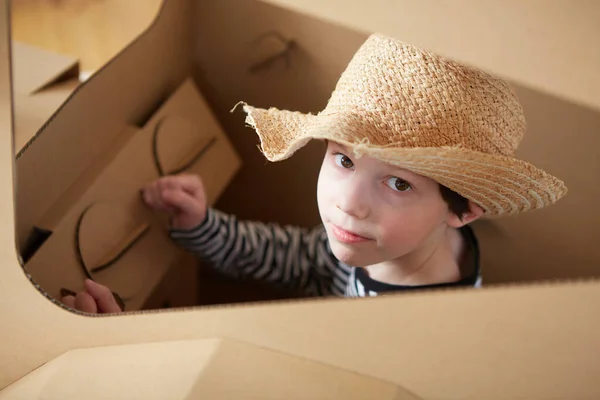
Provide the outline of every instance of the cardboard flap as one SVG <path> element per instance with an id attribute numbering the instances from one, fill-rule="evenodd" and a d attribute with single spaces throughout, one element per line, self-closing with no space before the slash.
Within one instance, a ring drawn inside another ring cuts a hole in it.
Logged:
<path id="1" fill-rule="evenodd" d="M 161 175 L 172 175 L 180 173 L 188 169 L 204 154 L 217 139 L 203 131 L 200 126 L 195 125 L 188 119 L 179 115 L 167 115 L 157 123 L 154 133 L 153 140 L 153 149 L 158 170 Z"/>
<path id="2" fill-rule="evenodd" d="M 14 92 L 28 95 L 33 94 L 42 90 L 55 83 L 79 77 L 79 62 L 75 59 L 14 41 L 12 43 L 12 65 L 14 88 Z"/>
<path id="3" fill-rule="evenodd" d="M 25 396 L 29 399 L 96 399 L 121 398 L 135 387 L 135 398 L 184 400 L 199 399 L 360 399 L 419 400 L 416 396 L 394 384 L 327 365 L 239 342 L 215 339 L 120 346 L 77 350 L 69 352 L 52 361 L 19 382 L 7 391 L 15 396 Z"/>
<path id="4" fill-rule="evenodd" d="M 148 232 L 150 225 L 145 221 L 135 218 L 125 209 L 117 204 L 105 203 L 96 203 L 86 209 L 80 218 L 78 226 L 78 239 L 81 255 L 91 273 L 97 272 L 115 262 Z"/>
<path id="5" fill-rule="evenodd" d="M 234 150 L 228 136 L 224 131 L 204 97 L 199 91 L 192 78 L 187 78 L 177 90 L 148 120 L 143 126 L 144 131 L 151 133 L 155 163 L 162 166 L 157 168 L 157 173 L 161 175 L 184 172 L 199 173 L 202 177 L 209 204 L 213 204 L 225 188 L 223 176 L 231 176 L 238 171 L 241 166 L 241 160 Z M 222 152 L 221 156 L 215 158 L 214 154 Z"/>
<path id="6" fill-rule="evenodd" d="M 127 253 L 132 253 L 134 246 L 139 243 L 150 230 L 150 223 L 138 217 L 126 208 L 115 203 L 95 203 L 83 211 L 75 228 L 75 249 L 80 266 L 89 278 L 93 279 L 109 268 L 119 268 L 119 276 L 113 276 L 112 282 L 103 281 L 123 297 L 132 297 L 140 286 L 139 268 L 127 268 L 127 264 L 131 267 L 133 263 L 127 263 Z M 120 259 L 124 259 L 125 263 L 120 263 Z"/>

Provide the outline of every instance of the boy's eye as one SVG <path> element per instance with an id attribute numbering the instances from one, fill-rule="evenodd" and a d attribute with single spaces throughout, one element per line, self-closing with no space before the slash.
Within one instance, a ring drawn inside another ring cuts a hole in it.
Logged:
<path id="1" fill-rule="evenodd" d="M 335 155 L 335 161 L 337 165 L 343 168 L 349 169 L 354 167 L 354 165 L 352 161 L 345 155 L 339 153 Z"/>
<path id="2" fill-rule="evenodd" d="M 411 185 L 406 181 L 400 178 L 396 177 L 390 177 L 386 182 L 387 185 L 393 190 L 401 192 L 406 192 L 410 190 L 411 189 Z"/>

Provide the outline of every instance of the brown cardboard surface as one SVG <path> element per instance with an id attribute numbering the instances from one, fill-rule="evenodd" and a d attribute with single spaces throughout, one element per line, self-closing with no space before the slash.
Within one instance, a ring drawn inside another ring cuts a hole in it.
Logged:
<path id="1" fill-rule="evenodd" d="M 530 1 L 512 0 L 499 2 L 494 0 L 459 0 L 450 2 L 399 0 L 379 0 L 368 2 L 357 0 L 345 2 L 343 7 L 337 0 L 270 0 L 266 1 L 366 32 L 380 32 L 478 66 L 528 87 L 599 110 L 600 77 L 597 73 L 597 67 L 600 62 L 600 51 L 594 43 L 596 38 L 600 37 L 600 28 L 597 22 L 600 18 L 600 2 L 581 0 Z"/>
<path id="2" fill-rule="evenodd" d="M 75 59 L 22 43 L 12 41 L 12 63 L 14 90 L 15 114 L 15 148 L 17 152 L 21 150 L 60 106 L 79 85 L 79 62 Z"/>
<path id="3" fill-rule="evenodd" d="M 111 157 L 104 156 L 88 171 L 83 171 L 78 183 L 52 208 L 56 212 L 43 219 L 51 222 L 40 227 L 54 232 L 25 265 L 26 270 L 45 291 L 58 300 L 61 288 L 77 291 L 82 290 L 87 271 L 97 281 L 109 287 L 123 298 L 129 311 L 139 309 L 170 266 L 183 252 L 174 246 L 167 234 L 167 222 L 165 216 L 153 214 L 143 203 L 139 190 L 146 184 L 159 177 L 152 144 L 155 134 L 157 139 L 156 156 L 165 169 L 180 165 L 178 160 L 187 159 L 186 147 L 196 153 L 197 144 L 206 144 L 206 138 L 216 140 L 198 159 L 192 158 L 192 163 L 184 172 L 201 174 L 209 205 L 213 204 L 240 167 L 240 160 L 191 80 L 186 80 L 137 133 L 130 134 L 122 148 L 108 148 L 114 152 Z M 102 260 L 106 257 L 113 259 L 122 253 L 115 263 L 96 272 L 93 268 L 103 265 Z M 162 135 L 172 133 L 169 129 L 180 128 L 182 124 L 190 129 L 170 135 L 167 143 L 160 139 Z M 176 122 L 175 128 L 169 125 Z"/>
<path id="4" fill-rule="evenodd" d="M 117 54 L 148 27 L 160 9 L 161 0 L 64 0 L 58 1 L 36 0 L 14 0 L 12 4 L 12 23 L 11 28 L 14 40 L 40 47 L 61 54 L 76 54 L 80 62 L 82 71 L 96 71 Z"/>
<path id="5" fill-rule="evenodd" d="M 17 152 L 22 149 L 52 115 L 67 99 L 71 94 L 80 84 L 79 79 L 75 78 L 62 82 L 56 83 L 44 90 L 31 94 L 23 93 L 16 91 L 14 95 L 15 109 L 15 149 Z"/>
<path id="6" fill-rule="evenodd" d="M 186 307 L 194 306 L 198 304 L 199 284 L 199 271 L 197 258 L 188 253 L 184 253 L 181 257 L 177 258 L 167 271 L 164 277 L 147 299 L 142 308 L 147 310 L 150 309 L 156 309 Z"/>
<path id="7" fill-rule="evenodd" d="M 20 178 L 17 206 L 19 213 L 18 244 L 22 247 L 31 229 L 76 179 L 81 171 L 85 170 L 107 147 L 127 125 L 138 125 L 144 123 L 151 116 L 151 110 L 156 109 L 186 78 L 190 69 L 191 59 L 188 50 L 192 45 L 191 27 L 185 23 L 171 25 L 170 20 L 178 15 L 189 15 L 191 3 L 179 0 L 169 3 L 169 7 L 164 8 L 163 17 L 154 22 L 151 29 L 131 44 L 122 55 L 108 64 L 117 65 L 117 69 L 103 68 L 91 79 L 81 85 L 75 100 L 53 118 L 52 128 L 47 127 L 42 135 L 36 138 L 35 143 L 17 155 L 17 174 Z M 51 170 L 41 167 L 40 160 L 43 164 L 50 163 L 56 166 Z M 155 46 L 159 52 L 147 52 L 147 45 Z M 37 191 L 44 192 L 43 197 L 26 195 Z M 97 103 L 92 99 L 111 98 L 106 102 Z M 89 101 L 96 103 L 93 107 L 89 107 Z M 157 81 L 156 75 L 163 77 Z"/>
<path id="8" fill-rule="evenodd" d="M 31 399 L 68 399 L 81 398 L 92 399 L 123 398 L 123 384 L 136 388 L 134 393 L 127 395 L 147 399 L 185 399 L 206 398 L 231 399 L 235 398 L 254 399 L 365 399 L 418 400 L 415 396 L 391 383 L 363 376 L 322 364 L 234 341 L 214 339 L 143 344 L 77 350 L 69 352 L 57 358 L 6 390 L 5 397 L 0 391 L 0 398 L 21 397 Z M 97 375 L 104 376 L 104 381 L 96 380 Z M 94 366 L 94 374 L 89 373 L 89 366 Z M 43 370 L 52 370 L 50 377 Z M 79 385 L 71 385 L 74 380 Z M 249 369 L 255 372 L 248 374 Z"/>
<path id="9" fill-rule="evenodd" d="M 12 62 L 14 89 L 16 93 L 31 95 L 36 93 L 60 81 L 69 80 L 78 78 L 79 72 L 79 64 L 77 60 L 70 57 L 25 44 L 13 41 L 12 44 Z"/>
<path id="10" fill-rule="evenodd" d="M 313 111 L 324 102 L 335 76 L 361 39 L 361 34 L 249 0 L 235 2 L 207 1 L 199 3 L 177 0 L 166 2 L 160 17 L 146 34 L 82 87 L 30 147 L 13 163 L 13 144 L 10 135 L 0 135 L 0 184 L 4 189 L 0 205 L 0 262 L 0 315 L 4 329 L 0 346 L 0 384 L 7 398 L 11 398 L 8 386 L 32 371 L 48 383 L 59 368 L 33 370 L 74 350 L 119 345 L 217 338 L 236 340 L 396 384 L 425 399 L 600 398 L 598 344 L 600 285 L 597 281 L 486 287 L 482 290 L 438 291 L 355 300 L 347 299 L 260 304 L 92 317 L 70 313 L 45 299 L 31 284 L 19 265 L 15 244 L 50 209 L 127 125 L 143 127 L 154 106 L 158 105 L 192 72 L 218 117 L 223 119 L 230 97 L 245 97 L 260 103 Z M 248 32 L 264 32 L 272 23 L 290 37 L 304 37 L 294 60 L 307 68 L 285 70 L 269 69 L 258 75 L 246 75 L 246 85 L 231 79 L 237 64 L 223 62 L 234 58 L 236 47 L 221 47 L 202 36 L 193 47 L 191 22 L 202 33 L 223 26 L 238 28 L 221 30 L 223 43 L 230 44 Z M 227 208 L 251 215 L 260 207 L 254 203 L 239 207 L 239 194 L 253 186 L 252 175 L 281 177 L 271 187 L 292 180 L 295 188 L 274 202 L 283 205 L 288 198 L 309 202 L 310 179 L 296 180 L 288 172 L 297 167 L 310 174 L 308 161 L 318 160 L 318 148 L 307 149 L 295 160 L 261 170 L 257 166 L 258 157 L 245 163 L 253 132 L 247 131 L 243 138 L 230 128 L 242 119 L 233 116 L 225 127 L 248 169 L 242 172 L 223 196 Z M 560 150 L 540 133 L 533 133 L 524 151 L 554 166 L 559 154 L 571 179 L 573 205 L 587 204 L 594 197 L 595 149 L 586 143 L 566 152 L 567 137 L 559 137 Z M 531 278 L 560 255 L 566 263 L 593 275 L 597 261 L 594 247 L 583 249 L 591 254 L 584 264 L 579 258 L 569 262 L 570 236 L 591 209 L 554 207 L 555 212 L 540 212 L 549 225 L 527 227 L 529 232 L 556 236 L 553 246 L 542 252 L 543 239 L 530 243 L 537 257 Z M 593 134 L 596 113 L 532 91 L 531 102 L 572 117 L 582 116 L 578 132 L 583 140 Z M 484 244 L 488 253 L 508 260 L 498 266 L 529 271 L 510 264 L 523 259 L 500 252 L 505 245 L 494 247 L 494 240 L 522 229 L 534 220 L 513 219 L 515 226 L 486 224 L 493 234 Z M 9 64 L 0 65 L 0 123 L 5 133 L 12 129 Z M 0 8 L 1 29 L 0 60 L 8 60 L 8 31 L 6 7 Z M 136 388 L 124 379 L 114 389 L 134 396 Z M 309 211 L 290 210 L 290 219 L 314 220 Z M 578 237 L 594 237 L 597 228 L 591 223 Z M 288 207 L 273 207 L 262 215 L 282 215 Z M 264 193 L 256 192 L 257 204 L 275 192 L 273 187 Z M 200 15 L 221 16 L 213 22 L 200 23 Z M 323 37 L 338 38 L 343 45 L 328 45 Z M 235 13 L 254 8 L 255 19 Z M 75 379 L 68 388 L 75 392 L 83 389 Z M 329 54 L 335 62 L 327 63 L 315 55 Z M 563 213 L 577 216 L 571 228 Z M 544 126 L 543 111 L 538 111 L 538 126 Z M 222 24 L 224 15 L 235 16 L 228 25 Z M 240 91 L 255 88 L 244 96 L 232 90 L 237 86 Z M 52 161 L 61 161 L 51 172 L 46 167 Z M 27 390 L 43 387 L 38 379 Z M 591 167 L 577 177 L 582 165 Z M 517 255 L 524 256 L 527 247 L 521 247 Z M 191 60 L 189 49 L 199 50 Z M 555 134 L 573 132 L 556 128 Z M 117 94 L 116 87 L 129 89 Z M 137 380 L 143 375 L 130 371 Z"/>

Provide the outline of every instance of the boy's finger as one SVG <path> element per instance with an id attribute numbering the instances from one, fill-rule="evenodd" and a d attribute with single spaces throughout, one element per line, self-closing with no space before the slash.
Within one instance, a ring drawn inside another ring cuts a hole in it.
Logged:
<path id="1" fill-rule="evenodd" d="M 177 188 L 173 184 L 169 184 L 164 182 L 159 181 L 156 182 L 149 188 L 144 192 L 144 200 L 148 205 L 156 210 L 164 211 L 171 214 L 175 214 L 176 210 L 172 205 L 166 203 L 163 197 L 162 193 L 166 190 L 171 187 L 176 188 L 172 190 L 182 190 Z"/>
<path id="2" fill-rule="evenodd" d="M 86 290 L 89 294 L 94 299 L 99 311 L 105 313 L 109 313 L 120 312 L 121 308 L 118 304 L 111 291 L 105 286 L 97 283 L 87 278 L 84 284 Z"/>
<path id="3" fill-rule="evenodd" d="M 167 207 L 171 207 L 175 208 L 180 212 L 186 214 L 190 214 L 198 212 L 202 206 L 197 199 L 187 192 L 180 190 L 165 190 L 162 194 L 163 199 Z"/>
<path id="4" fill-rule="evenodd" d="M 161 180 L 167 188 L 180 188 L 184 191 L 194 196 L 203 191 L 203 185 L 201 179 L 197 175 L 191 174 L 182 174 L 178 175 L 166 177 Z"/>
<path id="5" fill-rule="evenodd" d="M 156 209 L 162 209 L 163 207 L 162 201 L 160 195 L 159 190 L 156 183 L 144 189 L 142 193 L 145 203 L 149 206 Z"/>
<path id="6" fill-rule="evenodd" d="M 76 309 L 75 302 L 75 296 L 71 295 L 69 295 L 61 298 L 61 302 L 68 307 L 73 308 L 71 309 Z"/>
<path id="7" fill-rule="evenodd" d="M 81 311 L 91 313 L 97 313 L 98 311 L 96 302 L 93 297 L 89 294 L 85 292 L 81 292 L 76 295 L 75 300 L 75 308 Z"/>

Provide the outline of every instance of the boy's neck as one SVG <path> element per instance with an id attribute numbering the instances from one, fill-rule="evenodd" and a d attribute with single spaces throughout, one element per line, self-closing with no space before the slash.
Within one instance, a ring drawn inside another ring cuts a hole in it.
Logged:
<path id="1" fill-rule="evenodd" d="M 458 229 L 447 227 L 429 240 L 424 246 L 398 259 L 366 267 L 365 269 L 371 278 L 382 283 L 407 286 L 415 286 L 459 281 L 461 277 L 459 262 L 464 249 L 464 239 Z"/>

